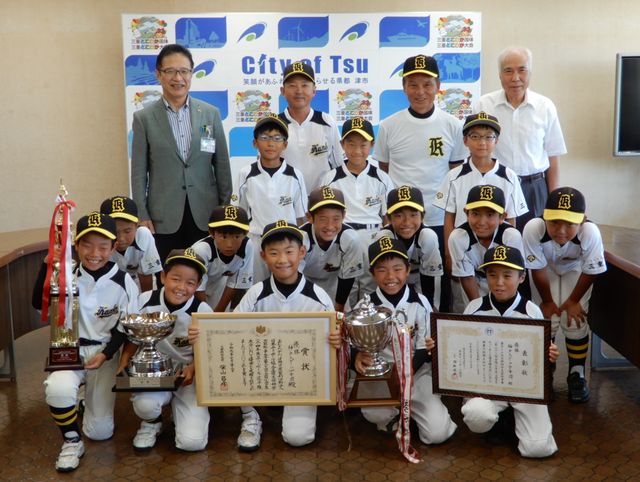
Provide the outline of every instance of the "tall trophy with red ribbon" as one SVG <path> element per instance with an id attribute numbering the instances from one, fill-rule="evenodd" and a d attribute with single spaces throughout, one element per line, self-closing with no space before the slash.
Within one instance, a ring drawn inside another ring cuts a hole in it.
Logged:
<path id="1" fill-rule="evenodd" d="M 45 369 L 47 371 L 83 369 L 83 364 L 80 356 L 78 326 L 79 298 L 77 280 L 74 272 L 76 263 L 72 258 L 73 232 L 70 214 L 76 206 L 74 202 L 67 199 L 68 193 L 61 181 L 54 211 L 50 227 L 46 277 L 43 292 L 43 298 L 41 319 L 44 323 L 49 322 L 51 331 L 49 354 Z"/>

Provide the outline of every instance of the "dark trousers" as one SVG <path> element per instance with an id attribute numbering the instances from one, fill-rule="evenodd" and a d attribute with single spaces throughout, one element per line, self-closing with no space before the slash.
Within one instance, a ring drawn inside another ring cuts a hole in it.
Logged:
<path id="1" fill-rule="evenodd" d="M 172 249 L 183 249 L 189 247 L 199 240 L 207 236 L 209 232 L 200 230 L 197 226 L 194 220 L 187 200 L 185 203 L 183 216 L 181 225 L 176 232 L 168 234 L 162 234 L 156 233 L 154 236 L 159 256 L 163 263 Z"/>
<path id="2" fill-rule="evenodd" d="M 439 307 L 439 312 L 451 312 L 452 306 L 451 277 L 444 269 L 443 275 L 441 278 L 441 287 Z M 444 228 L 441 224 L 440 226 L 428 226 L 437 234 L 438 240 L 438 246 L 444 266 L 445 257 L 444 244 Z"/>

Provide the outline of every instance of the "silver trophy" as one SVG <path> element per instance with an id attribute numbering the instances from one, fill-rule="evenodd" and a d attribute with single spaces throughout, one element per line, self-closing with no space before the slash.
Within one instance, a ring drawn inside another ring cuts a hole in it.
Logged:
<path id="1" fill-rule="evenodd" d="M 168 313 L 160 312 L 127 315 L 121 323 L 130 340 L 140 345 L 136 353 L 130 360 L 127 368 L 128 378 L 117 377 L 115 391 L 173 390 L 177 388 L 175 374 L 176 370 L 170 357 L 158 351 L 156 347 L 157 343 L 171 334 L 174 328 L 177 317 Z"/>
<path id="2" fill-rule="evenodd" d="M 367 367 L 363 375 L 367 377 L 380 377 L 391 371 L 391 365 L 378 354 L 387 347 L 392 338 L 395 323 L 407 324 L 407 316 L 403 309 L 396 312 L 382 306 L 375 306 L 371 301 L 369 295 L 365 295 L 357 304 L 353 310 L 348 313 L 344 321 L 347 341 L 359 351 L 370 355 L 373 359 L 373 363 Z M 398 318 L 403 318 L 400 322 Z"/>

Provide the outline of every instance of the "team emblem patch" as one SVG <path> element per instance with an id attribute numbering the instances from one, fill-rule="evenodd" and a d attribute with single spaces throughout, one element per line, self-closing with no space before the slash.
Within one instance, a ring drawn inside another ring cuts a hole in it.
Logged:
<path id="1" fill-rule="evenodd" d="M 196 252 L 191 248 L 187 248 L 184 252 L 184 256 L 190 259 L 196 260 Z"/>
<path id="2" fill-rule="evenodd" d="M 399 188 L 398 189 L 398 199 L 401 201 L 407 201 L 411 200 L 411 191 L 409 187 L 407 186 L 403 186 Z"/>
<path id="3" fill-rule="evenodd" d="M 389 250 L 393 249 L 393 244 L 391 238 L 387 237 L 384 237 L 379 240 L 379 244 L 381 252 L 389 251 Z"/>
<path id="4" fill-rule="evenodd" d="M 480 120 L 488 120 L 488 115 L 484 112 L 480 112 L 479 114 L 478 112 L 477 118 Z"/>
<path id="5" fill-rule="evenodd" d="M 325 186 L 324 188 L 323 186 L 322 193 L 323 199 L 334 199 L 335 197 L 335 193 L 331 187 L 327 186 Z"/>
<path id="6" fill-rule="evenodd" d="M 493 186 L 482 186 L 480 190 L 480 199 L 483 200 L 489 201 L 493 200 L 494 189 Z"/>
<path id="7" fill-rule="evenodd" d="M 528 255 L 527 257 L 527 261 L 529 261 L 531 263 L 535 261 L 536 259 L 537 258 L 533 255 Z"/>
<path id="8" fill-rule="evenodd" d="M 360 129 L 364 127 L 363 119 L 359 117 L 356 117 L 352 119 L 352 128 L 356 129 Z"/>
<path id="9" fill-rule="evenodd" d="M 420 55 L 415 58 L 415 68 L 418 69 L 425 69 L 426 67 L 426 57 Z"/>
<path id="10" fill-rule="evenodd" d="M 88 226 L 91 227 L 101 227 L 102 223 L 101 214 L 98 212 L 92 212 L 88 217 Z"/>
<path id="11" fill-rule="evenodd" d="M 567 210 L 571 209 L 571 195 L 567 194 L 562 194 L 559 196 L 558 207 L 560 209 L 567 209 Z"/>
<path id="12" fill-rule="evenodd" d="M 123 212 L 125 211 L 124 200 L 122 197 L 116 197 L 112 199 L 112 212 Z"/>
<path id="13" fill-rule="evenodd" d="M 493 256 L 493 260 L 496 261 L 503 261 L 507 259 L 507 248 L 503 246 L 497 246 L 495 250 Z"/>
<path id="14" fill-rule="evenodd" d="M 438 192 L 436 195 L 436 198 L 439 199 L 443 199 L 444 195 L 442 192 Z"/>
<path id="15" fill-rule="evenodd" d="M 304 70 L 303 63 L 298 61 L 293 63 L 293 71 L 296 72 L 303 72 Z"/>
<path id="16" fill-rule="evenodd" d="M 226 206 L 224 210 L 225 221 L 226 220 L 236 220 L 238 217 L 238 211 L 236 206 Z"/>
<path id="17" fill-rule="evenodd" d="M 285 220 L 278 220 L 276 223 L 276 228 L 284 228 L 288 227 L 288 222 Z"/>

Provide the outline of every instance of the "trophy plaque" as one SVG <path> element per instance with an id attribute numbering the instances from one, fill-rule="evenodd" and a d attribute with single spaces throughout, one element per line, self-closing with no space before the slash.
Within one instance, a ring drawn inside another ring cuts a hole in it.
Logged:
<path id="1" fill-rule="evenodd" d="M 181 366 L 174 366 L 170 357 L 157 350 L 156 344 L 172 333 L 177 317 L 168 313 L 155 312 L 153 313 L 127 315 L 121 323 L 127 335 L 131 341 L 139 345 L 138 350 L 130 360 L 126 372 L 128 376 L 122 376 L 116 377 L 116 384 L 112 391 L 138 392 L 143 391 L 176 391 L 184 378 L 175 375 L 181 372 Z"/>
<path id="2" fill-rule="evenodd" d="M 61 180 L 59 191 L 50 229 L 48 254 L 46 259 L 47 269 L 43 291 L 43 298 L 41 318 L 44 323 L 49 322 L 51 331 L 49 353 L 45 367 L 45 371 L 68 370 L 78 370 L 83 369 L 83 362 L 80 356 L 78 328 L 79 295 L 75 270 L 76 263 L 72 260 L 71 247 L 73 243 L 72 225 L 70 217 L 70 213 L 76 205 L 72 201 L 66 199 L 68 193 Z"/>
<path id="3" fill-rule="evenodd" d="M 380 356 L 380 352 L 390 343 L 396 323 L 401 323 L 397 317 L 403 317 L 402 323 L 406 323 L 406 313 L 401 310 L 394 314 L 392 310 L 382 306 L 375 306 L 371 301 L 369 295 L 365 296 L 345 318 L 344 322 L 347 342 L 359 351 L 370 355 L 374 361 L 363 374 L 357 374 L 356 378 L 347 403 L 347 407 L 380 406 L 396 406 L 400 404 L 400 388 L 397 374 L 393 363 L 389 363 Z"/>

